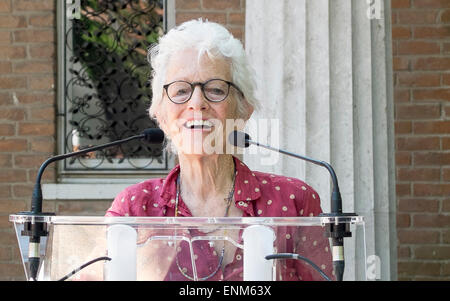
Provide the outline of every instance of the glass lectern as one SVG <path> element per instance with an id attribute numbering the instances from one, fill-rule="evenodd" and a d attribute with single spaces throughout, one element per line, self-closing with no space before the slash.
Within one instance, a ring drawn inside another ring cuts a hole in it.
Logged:
<path id="1" fill-rule="evenodd" d="M 178 281 L 237 280 L 268 281 L 301 280 L 333 280 L 332 256 L 333 248 L 326 234 L 327 225 L 345 224 L 351 236 L 345 238 L 346 253 L 351 254 L 351 261 L 361 261 L 360 266 L 364 266 L 366 257 L 364 225 L 364 218 L 359 216 L 319 217 L 251 217 L 233 218 L 159 217 L 99 217 L 77 216 L 42 216 L 17 214 L 10 216 L 10 221 L 14 223 L 26 276 L 29 280 L 29 236 L 24 235 L 24 226 L 28 223 L 43 223 L 48 234 L 40 241 L 40 266 L 37 280 L 137 280 Z M 355 273 L 354 280 L 366 280 L 365 273 Z"/>

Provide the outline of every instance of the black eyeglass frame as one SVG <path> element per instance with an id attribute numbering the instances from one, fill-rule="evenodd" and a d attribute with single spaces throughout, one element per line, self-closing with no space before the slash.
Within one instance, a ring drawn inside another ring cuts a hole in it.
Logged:
<path id="1" fill-rule="evenodd" d="M 194 92 L 196 86 L 200 86 L 203 96 L 209 101 L 214 103 L 218 103 L 224 101 L 229 95 L 230 90 L 230 86 L 234 87 L 242 96 L 244 95 L 242 91 L 233 83 L 232 82 L 217 78 L 213 78 L 206 81 L 202 83 L 203 82 L 195 82 L 191 83 L 183 80 L 180 80 L 174 81 L 163 86 L 169 100 L 176 104 L 183 104 L 187 102 L 191 99 Z M 205 92 L 204 90 L 204 86 L 208 84 L 209 82 L 217 80 L 227 83 L 228 87 L 227 92 L 223 99 L 218 101 L 216 100 L 212 100 L 207 97 Z M 181 82 L 189 84 L 191 87 L 191 93 L 189 97 L 183 102 L 176 102 L 171 99 L 169 95 L 168 90 L 169 86 L 177 82 Z"/>

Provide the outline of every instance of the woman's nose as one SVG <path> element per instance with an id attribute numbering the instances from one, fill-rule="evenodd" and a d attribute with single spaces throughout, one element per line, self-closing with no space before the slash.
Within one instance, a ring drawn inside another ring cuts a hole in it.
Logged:
<path id="1" fill-rule="evenodd" d="M 194 89 L 193 93 L 190 100 L 188 101 L 189 107 L 190 109 L 195 110 L 204 110 L 206 109 L 208 105 L 208 101 L 207 100 L 204 96 L 202 90 L 200 86 L 195 86 Z"/>

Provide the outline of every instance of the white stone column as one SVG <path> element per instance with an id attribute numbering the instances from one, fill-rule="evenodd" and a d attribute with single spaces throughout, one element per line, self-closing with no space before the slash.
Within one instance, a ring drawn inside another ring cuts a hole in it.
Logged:
<path id="1" fill-rule="evenodd" d="M 394 153 L 394 137 L 391 52 L 390 0 L 364 1 L 360 0 L 246 0 L 246 49 L 256 73 L 258 86 L 257 95 L 263 109 L 255 113 L 250 122 L 249 132 L 253 138 L 287 150 L 331 163 L 337 174 L 342 195 L 344 212 L 354 212 L 366 218 L 366 234 L 367 256 L 376 255 L 380 257 L 382 280 L 396 279 L 396 249 Z M 304 180 L 316 189 L 321 196 L 324 212 L 330 212 L 330 178 L 326 169 L 285 156 L 280 155 L 276 164 L 268 165 L 262 163 L 260 155 L 253 155 L 256 151 L 252 145 L 243 157 L 252 169 L 296 177 Z M 365 265 L 356 264 L 357 254 L 347 250 L 356 250 L 363 240 L 359 237 L 354 245 L 350 245 L 346 250 L 346 270 L 345 279 L 355 279 L 364 273 Z M 272 131 L 266 134 L 253 126 L 263 119 L 279 119 L 279 129 L 272 126 Z"/>

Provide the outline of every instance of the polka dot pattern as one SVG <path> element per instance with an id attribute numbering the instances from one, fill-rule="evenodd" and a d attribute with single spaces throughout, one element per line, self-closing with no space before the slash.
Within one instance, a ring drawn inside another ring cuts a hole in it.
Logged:
<path id="1" fill-rule="evenodd" d="M 260 172 L 252 171 L 235 157 L 236 165 L 236 176 L 234 200 L 234 206 L 241 211 L 243 217 L 260 216 L 302 216 L 307 217 L 316 216 L 321 213 L 319 196 L 310 186 L 298 179 Z M 105 216 L 174 216 L 176 197 L 176 179 L 181 171 L 177 165 L 168 175 L 165 179 L 149 179 L 138 184 L 132 185 L 117 195 L 107 212 Z M 275 246 L 276 252 L 295 252 L 299 254 L 309 254 L 309 258 L 314 262 L 328 275 L 332 275 L 331 250 L 327 239 L 323 239 L 323 232 L 317 233 L 310 229 L 299 232 L 288 230 L 280 234 L 285 243 Z M 317 273 L 311 272 L 310 267 L 297 261 L 286 261 L 277 268 L 277 280 L 321 280 Z M 194 250 L 196 262 L 200 262 L 198 268 L 214 272 L 215 266 L 201 262 L 217 262 L 222 242 L 214 241 L 211 245 L 206 241 Z M 222 269 L 214 276 L 212 280 L 242 280 L 243 252 L 235 251 L 234 260 L 225 267 L 223 274 Z M 183 258 L 184 251 L 178 246 L 176 250 L 179 257 L 181 270 L 190 273 L 192 268 L 190 264 L 190 258 Z M 178 208 L 180 216 L 193 216 L 181 197 Z M 175 265 L 176 269 L 171 276 L 177 275 L 183 277 Z M 191 235 L 187 231 L 184 235 Z M 176 244 L 170 247 L 175 248 Z"/>

